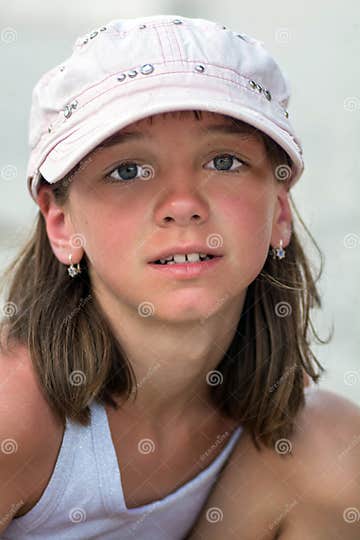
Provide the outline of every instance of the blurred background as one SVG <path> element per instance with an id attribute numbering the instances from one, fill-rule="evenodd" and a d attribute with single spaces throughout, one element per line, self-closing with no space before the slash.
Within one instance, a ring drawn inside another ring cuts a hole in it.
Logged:
<path id="1" fill-rule="evenodd" d="M 322 378 L 321 386 L 337 392 L 360 404 L 360 150 L 360 4 L 354 0 L 348 0 L 338 3 L 321 0 L 289 4 L 288 0 L 274 0 L 270 2 L 240 2 L 233 0 L 214 2 L 195 0 L 136 0 L 129 3 L 107 0 L 92 3 L 82 0 L 69 4 L 55 0 L 48 3 L 39 0 L 11 1 L 0 0 L 0 63 L 1 67 L 0 106 L 0 273 L 11 260 L 34 222 L 38 209 L 27 191 L 25 178 L 28 155 L 28 123 L 32 89 L 42 74 L 70 56 L 76 38 L 114 19 L 161 13 L 211 19 L 227 26 L 233 30 L 249 34 L 263 42 L 266 49 L 273 55 L 289 78 L 293 94 L 288 108 L 290 118 L 302 141 L 304 149 L 305 172 L 291 193 L 302 218 L 324 254 L 325 266 L 319 285 L 323 303 L 322 311 L 312 313 L 315 329 L 324 340 L 334 324 L 334 336 L 329 345 L 313 344 L 312 350 L 327 371 Z M 319 258 L 300 228 L 308 254 L 313 256 L 313 267 L 319 269 Z M 0 296 L 0 310 L 4 309 L 4 299 Z"/>

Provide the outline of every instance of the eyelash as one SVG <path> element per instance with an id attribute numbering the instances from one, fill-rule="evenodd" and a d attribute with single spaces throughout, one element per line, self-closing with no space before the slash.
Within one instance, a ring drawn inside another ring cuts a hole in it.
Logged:
<path id="1" fill-rule="evenodd" d="M 105 176 L 106 181 L 112 183 L 132 183 L 140 177 L 138 177 L 131 179 L 126 180 L 119 178 L 120 179 L 112 178 L 110 175 L 122 166 L 127 165 L 136 165 L 142 167 L 137 161 L 126 160 L 121 162 L 114 168 Z M 234 158 L 243 165 L 237 170 L 225 170 L 209 169 L 215 172 L 224 173 L 233 173 L 237 174 L 243 167 L 248 167 L 249 165 L 243 160 L 239 157 L 234 154 L 226 153 L 222 153 L 216 155 L 209 160 L 210 162 L 214 160 L 219 157 L 223 157 L 228 156 Z"/>

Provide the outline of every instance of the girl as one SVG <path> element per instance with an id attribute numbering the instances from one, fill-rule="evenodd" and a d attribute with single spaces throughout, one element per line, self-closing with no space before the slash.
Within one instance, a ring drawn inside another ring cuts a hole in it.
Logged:
<path id="1" fill-rule="evenodd" d="M 4 379 L 0 410 L 2 417 L 1 491 L 2 539 L 182 539 L 190 531 L 233 449 L 249 435 L 252 447 L 270 449 L 292 434 L 297 416 L 304 407 L 304 385 L 319 378 L 314 365 L 325 371 L 310 350 L 308 333 L 309 309 L 322 304 L 292 218 L 290 189 L 303 173 L 302 147 L 288 119 L 289 86 L 279 67 L 259 41 L 210 21 L 169 15 L 114 20 L 77 40 L 71 57 L 45 74 L 34 88 L 30 122 L 30 154 L 27 179 L 29 191 L 39 208 L 35 231 L 4 275 L 12 275 L 2 321 L 1 373 Z"/>

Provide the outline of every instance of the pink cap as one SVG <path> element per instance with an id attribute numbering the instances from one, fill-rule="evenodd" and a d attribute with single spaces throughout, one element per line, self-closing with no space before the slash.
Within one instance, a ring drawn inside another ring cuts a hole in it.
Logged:
<path id="1" fill-rule="evenodd" d="M 225 114 L 253 125 L 275 140 L 288 154 L 292 162 L 290 188 L 298 181 L 304 169 L 301 141 L 295 134 L 287 109 L 290 96 L 289 81 L 261 42 L 246 34 L 237 32 L 210 20 L 171 15 L 154 15 L 138 18 L 113 20 L 88 34 L 77 39 L 70 57 L 43 75 L 33 89 L 29 128 L 30 155 L 27 170 L 27 184 L 31 195 L 36 203 L 38 182 L 40 174 L 50 183 L 58 182 L 83 158 L 105 139 L 127 125 L 151 115 L 168 111 L 197 109 Z"/>

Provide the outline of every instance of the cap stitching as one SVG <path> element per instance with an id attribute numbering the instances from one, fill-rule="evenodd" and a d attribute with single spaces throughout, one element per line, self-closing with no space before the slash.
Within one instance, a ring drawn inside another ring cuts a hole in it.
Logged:
<path id="1" fill-rule="evenodd" d="M 178 39 L 177 34 L 177 33 L 175 30 L 174 26 L 179 26 L 177 25 L 172 25 L 171 29 L 171 33 L 177 46 L 178 50 L 179 57 L 181 62 L 183 61 L 183 56 L 182 58 L 181 50 Z"/>
<path id="2" fill-rule="evenodd" d="M 182 21 L 182 25 L 174 25 L 180 29 L 186 25 L 188 27 L 200 30 L 209 29 L 215 30 L 217 29 L 216 25 L 210 24 L 206 24 L 202 23 L 198 25 L 191 22 L 189 22 L 185 19 L 181 19 Z M 159 28 L 170 26 L 173 27 L 173 19 L 167 19 L 161 22 L 152 22 L 154 23 L 144 21 L 144 24 L 146 24 L 146 29 Z M 127 34 L 138 30 L 138 26 L 133 27 L 126 30 L 122 30 L 123 33 Z"/>
<path id="3" fill-rule="evenodd" d="M 242 84 L 230 79 L 216 75 L 203 72 L 202 76 L 217 78 L 246 90 L 256 95 L 263 100 L 263 96 L 254 90 L 249 88 L 247 84 Z M 63 109 L 58 111 L 57 118 L 52 124 L 53 133 L 59 127 L 69 120 L 63 116 Z M 90 103 L 96 99 L 117 87 L 119 85 L 115 84 L 110 88 L 108 88 L 88 101 L 84 103 L 79 102 L 80 107 L 77 107 L 77 112 L 83 109 Z M 79 94 L 74 99 L 78 100 L 79 99 L 90 90 L 95 87 L 99 86 L 119 72 L 117 71 L 114 73 L 109 75 L 102 80 L 92 85 Z M 206 62 L 202 63 L 207 66 L 221 67 L 228 71 L 235 73 L 241 80 L 247 81 L 251 80 L 235 70 L 218 64 L 210 64 Z M 181 70 L 177 71 L 173 71 L 170 73 L 156 73 L 146 77 L 157 77 L 167 75 L 183 73 L 188 75 L 189 71 L 185 70 Z M 275 99 L 267 103 L 282 114 L 285 109 L 279 106 L 278 102 Z M 35 148 L 39 147 L 42 140 L 48 133 L 47 128 L 41 135 Z M 121 84 L 124 86 L 132 82 L 128 80 Z M 185 59 L 182 61 L 190 64 L 193 62 Z M 173 61 L 168 61 L 174 63 L 179 61 L 175 60 Z M 162 65 L 158 63 L 157 65 Z"/>
<path id="4" fill-rule="evenodd" d="M 172 57 L 172 58 L 176 58 L 175 57 L 173 49 L 173 43 L 170 37 L 170 35 L 168 31 L 168 25 L 164 26 L 164 31 L 168 41 L 169 45 L 169 50 Z M 168 62 L 168 60 L 165 61 Z"/>
<path id="5" fill-rule="evenodd" d="M 68 101 L 68 103 L 75 100 L 79 99 L 90 90 L 94 88 L 103 84 L 107 80 L 113 77 L 119 73 L 119 71 L 126 71 L 134 69 L 139 65 L 135 65 L 133 66 L 129 66 L 120 70 L 113 72 L 101 80 L 96 82 L 88 87 Z M 187 64 L 198 63 L 202 63 L 203 65 L 218 68 L 216 67 L 222 68 L 228 72 L 232 72 L 242 79 L 247 81 L 251 80 L 251 77 L 248 77 L 236 70 L 227 66 L 220 64 L 215 64 L 211 63 L 201 60 L 194 60 L 182 59 L 183 62 Z M 225 80 L 230 80 L 220 77 L 205 72 L 201 74 L 204 76 L 219 78 Z M 179 71 L 176 72 L 147 75 L 148 78 L 166 74 L 169 75 L 172 73 L 179 73 Z M 164 60 L 163 65 L 167 64 L 176 63 L 179 61 L 177 60 Z M 276 99 L 271 102 L 276 105 L 282 102 Z M 151 65 L 157 66 L 161 66 L 161 63 L 158 62 Z M 121 86 L 125 86 L 130 81 L 125 81 Z M 62 113 L 63 109 L 61 109 L 58 114 Z M 189 73 L 189 71 L 185 71 L 182 73 Z M 284 109 L 280 107 L 281 112 Z M 275 96 L 272 94 L 273 98 Z M 81 106 L 78 110 L 82 108 Z"/>
<path id="6" fill-rule="evenodd" d="M 255 90 L 249 88 L 247 84 L 242 84 L 238 82 L 233 79 L 230 79 L 217 75 L 204 72 L 201 75 L 206 77 L 210 77 L 223 80 L 223 81 L 228 82 L 236 86 L 243 88 L 248 91 L 260 98 L 263 99 L 263 96 Z M 171 73 L 165 72 L 160 73 L 156 73 L 146 76 L 149 78 L 182 73 L 187 74 L 190 72 L 187 70 L 178 70 L 176 71 L 171 71 Z M 95 96 L 85 103 L 82 103 L 80 107 L 76 110 L 81 110 L 91 102 L 119 85 L 115 84 L 112 87 L 107 89 L 101 93 Z M 280 106 L 276 100 L 272 100 L 271 102 L 267 102 L 269 105 L 275 108 L 280 112 L 283 113 L 285 109 Z M 228 72 L 231 71 L 240 77 L 240 79 L 248 82 L 250 79 L 242 75 L 234 70 L 230 70 L 226 68 Z M 128 80 L 123 82 L 121 86 L 126 86 L 127 84 L 131 84 L 132 80 Z M 64 119 L 62 123 L 66 122 L 67 119 Z M 204 62 L 205 65 L 211 65 Z M 75 98 L 78 99 L 79 95 Z M 170 61 L 173 62 L 178 62 L 176 61 Z"/>
<path id="7" fill-rule="evenodd" d="M 246 85 L 238 83 L 231 79 L 227 79 L 223 77 L 220 77 L 216 75 L 212 75 L 203 73 L 202 75 L 215 78 L 220 79 L 227 83 L 231 84 L 247 91 L 255 94 L 259 99 L 263 99 L 260 94 L 256 94 L 254 90 L 252 90 Z M 108 88 L 102 92 L 103 93 L 98 94 L 78 108 L 77 110 L 82 110 L 95 100 L 101 96 L 109 92 L 118 87 L 115 83 L 111 88 Z M 270 107 L 274 107 L 278 110 L 282 112 L 282 109 L 278 106 L 276 102 L 273 101 L 268 103 Z M 187 75 L 188 71 L 184 71 L 178 70 L 180 71 L 172 72 L 173 73 L 179 74 L 183 73 Z M 161 73 L 152 76 L 157 77 L 167 75 L 167 73 Z M 65 117 L 61 125 L 68 121 Z M 123 86 L 131 82 L 132 81 L 126 81 Z"/>
<path id="8" fill-rule="evenodd" d="M 195 25 L 192 23 L 182 19 L 182 25 L 173 25 L 172 19 L 157 23 L 152 23 L 144 21 L 144 23 L 147 26 L 141 31 L 145 31 L 151 29 L 155 29 L 171 26 L 171 27 L 176 26 L 180 27 L 187 25 L 188 27 L 203 31 L 206 30 L 216 30 L 219 28 L 217 26 L 206 24 Z M 114 27 L 107 26 L 107 31 L 102 34 L 116 37 L 120 35 L 122 39 L 126 35 L 139 31 L 139 27 L 140 26 L 136 25 L 126 30 L 121 30 Z M 92 32 L 88 32 L 78 38 L 79 39 L 85 39 L 87 35 Z M 142 23 L 140 20 L 138 24 Z M 82 45 L 82 43 L 79 44 Z"/>
<path id="9" fill-rule="evenodd" d="M 249 88 L 247 84 L 240 83 L 235 80 L 204 72 L 202 75 L 208 77 L 216 78 L 250 92 L 258 98 L 258 99 L 263 100 L 263 96 L 255 90 Z M 115 83 L 114 85 L 93 97 L 86 102 L 83 102 L 80 107 L 77 108 L 77 111 L 82 110 L 95 100 L 118 87 Z M 65 124 L 69 120 L 63 116 L 62 111 L 59 111 L 59 121 L 53 122 L 52 127 L 53 131 Z M 267 102 L 270 107 L 282 114 L 284 113 L 284 109 L 280 107 L 276 101 L 272 100 L 271 102 Z M 179 70 L 177 71 L 172 71 L 171 74 L 167 73 L 159 73 L 149 76 L 152 77 L 156 77 L 174 74 L 180 74 L 182 73 L 187 74 L 190 72 Z M 46 130 L 41 136 L 37 145 L 36 146 L 38 147 L 44 136 L 48 134 Z M 122 86 L 125 86 L 131 83 L 131 80 L 123 82 Z M 239 74 L 239 77 L 248 81 L 248 79 Z"/>
<path id="10" fill-rule="evenodd" d="M 163 62 L 165 63 L 165 56 L 164 52 L 161 38 L 157 28 L 155 28 L 156 33 L 157 35 L 161 50 Z"/>

